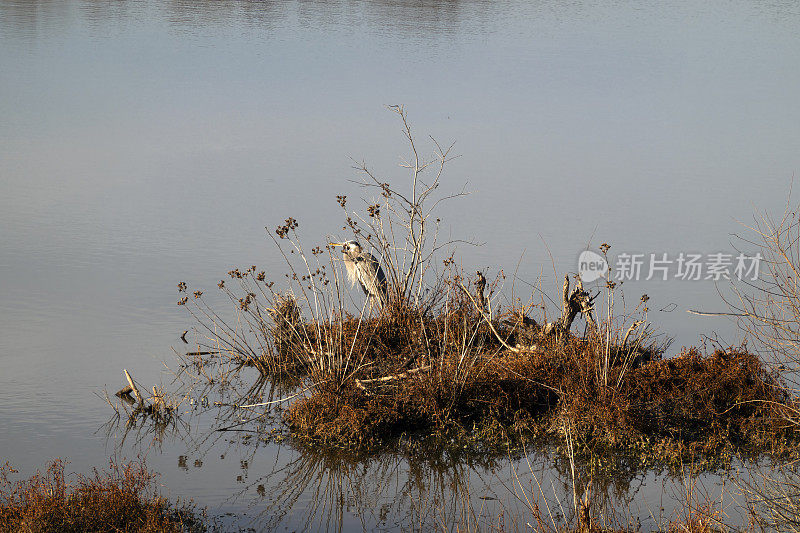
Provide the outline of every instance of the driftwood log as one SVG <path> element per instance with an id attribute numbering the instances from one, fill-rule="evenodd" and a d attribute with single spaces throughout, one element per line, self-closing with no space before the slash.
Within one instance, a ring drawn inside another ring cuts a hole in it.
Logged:
<path id="1" fill-rule="evenodd" d="M 569 331 L 572 323 L 579 313 L 583 314 L 586 321 L 590 328 L 595 329 L 596 325 L 593 316 L 593 298 L 590 297 L 588 292 L 584 290 L 580 277 L 577 278 L 577 283 L 571 294 L 569 294 L 569 276 L 567 275 L 564 280 L 563 302 L 562 303 L 563 308 L 560 327 L 563 332 Z"/>
<path id="2" fill-rule="evenodd" d="M 115 395 L 125 402 L 131 405 L 137 404 L 135 410 L 141 410 L 151 414 L 155 411 L 163 409 L 168 409 L 163 391 L 160 387 L 153 386 L 149 405 L 145 400 L 130 373 L 127 369 L 123 369 L 128 385 L 119 390 Z M 135 396 L 135 400 L 131 395 Z"/>
<path id="3" fill-rule="evenodd" d="M 166 404 L 164 400 L 164 396 L 163 391 L 159 387 L 153 386 L 152 391 L 153 394 L 152 399 L 153 404 L 151 405 L 155 409 L 160 409 L 166 407 Z"/>
<path id="4" fill-rule="evenodd" d="M 475 284 L 476 292 L 476 302 L 478 307 L 480 311 L 486 311 L 487 307 L 487 301 L 486 297 L 484 293 L 486 285 L 486 279 L 481 271 L 476 271 L 477 279 Z"/>
<path id="5" fill-rule="evenodd" d="M 136 400 L 131 395 L 133 390 L 129 384 L 125 386 L 114 394 L 121 400 L 130 405 L 136 405 Z"/>
<path id="6" fill-rule="evenodd" d="M 124 369 L 124 373 L 129 384 L 129 386 L 139 403 L 140 405 L 144 406 L 145 404 L 144 400 L 141 394 L 135 384 L 133 379 L 127 369 Z"/>
<path id="7" fill-rule="evenodd" d="M 560 336 L 566 333 L 570 330 L 572 324 L 579 313 L 583 315 L 590 329 L 596 330 L 597 326 L 593 315 L 594 309 L 593 301 L 595 297 L 591 297 L 588 292 L 584 290 L 580 277 L 577 278 L 577 282 L 575 287 L 570 293 L 570 287 L 569 276 L 565 275 L 563 287 L 562 300 L 562 313 L 560 318 L 555 322 L 548 323 L 544 328 L 544 333 Z"/>
<path id="8" fill-rule="evenodd" d="M 406 378 L 412 375 L 430 370 L 431 365 L 428 365 L 420 367 L 414 368 L 401 373 L 378 378 L 366 379 L 356 379 L 355 382 L 356 386 L 363 390 L 366 390 L 365 384 L 383 383 Z"/>

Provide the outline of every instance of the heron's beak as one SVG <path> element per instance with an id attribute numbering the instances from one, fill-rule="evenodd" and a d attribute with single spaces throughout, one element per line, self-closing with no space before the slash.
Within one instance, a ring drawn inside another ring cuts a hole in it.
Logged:
<path id="1" fill-rule="evenodd" d="M 345 244 L 343 243 L 335 243 L 329 242 L 328 245 L 333 246 L 342 246 Z"/>

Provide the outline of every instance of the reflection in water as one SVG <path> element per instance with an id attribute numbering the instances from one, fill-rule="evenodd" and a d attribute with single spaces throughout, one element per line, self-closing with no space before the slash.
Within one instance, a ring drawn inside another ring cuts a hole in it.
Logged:
<path id="1" fill-rule="evenodd" d="M 497 22 L 515 14 L 511 8 L 500 3 L 475 0 L 444 0 L 417 2 L 398 0 L 349 1 L 336 0 L 172 0 L 165 2 L 146 0 L 83 0 L 73 3 L 54 0 L 2 0 L 0 4 L 0 15 L 6 19 L 4 30 L 31 35 L 48 32 L 76 14 L 99 29 L 127 19 L 147 16 L 160 19 L 179 31 L 223 26 L 233 28 L 255 28 L 278 30 L 290 23 L 305 28 L 353 32 L 359 29 L 378 34 L 395 34 L 418 40 L 429 40 L 445 35 L 470 35 L 503 31 Z M 595 16 L 591 3 L 550 0 L 526 6 L 528 13 L 538 18 L 546 18 L 555 21 Z M 796 4 L 789 2 L 757 2 L 751 7 L 755 12 L 779 24 L 789 24 L 800 16 Z M 76 3 L 78 7 L 77 14 L 72 8 Z"/>
<path id="2" fill-rule="evenodd" d="M 184 387 L 171 397 L 182 404 L 171 417 L 154 417 L 124 402 L 117 403 L 117 411 L 103 428 L 120 456 L 131 450 L 142 456 L 160 452 L 167 443 L 184 451 L 177 456 L 177 468 L 184 472 L 208 468 L 236 478 L 218 509 L 236 510 L 237 514 L 219 518 L 228 526 L 272 530 L 286 527 L 303 530 L 402 529 L 439 530 L 480 529 L 505 526 L 509 530 L 522 530 L 539 514 L 560 525 L 576 524 L 575 504 L 589 490 L 592 517 L 599 523 L 624 527 L 662 524 L 682 508 L 686 493 L 678 478 L 693 479 L 682 471 L 659 492 L 672 488 L 673 495 L 662 496 L 660 511 L 638 506 L 647 475 L 625 460 L 616 461 L 614 470 L 598 473 L 591 458 L 571 464 L 569 458 L 547 449 L 518 450 L 495 456 L 479 455 L 452 449 L 432 448 L 414 441 L 402 442 L 395 448 L 369 454 L 357 454 L 333 448 L 314 448 L 290 439 L 280 421 L 280 399 L 290 396 L 294 386 L 269 382 L 247 369 L 227 373 L 220 364 L 215 374 L 213 354 L 203 368 L 188 365 L 176 375 Z M 236 407 L 244 402 L 267 404 L 254 409 Z M 219 474 L 211 476 L 219 484 Z"/>
<path id="3" fill-rule="evenodd" d="M 61 26 L 61 21 L 69 19 L 70 7 L 69 3 L 52 0 L 14 0 L 0 2 L 0 21 L 4 31 L 28 38 L 35 38 L 39 33 L 48 34 L 52 27 Z"/>
<path id="4" fill-rule="evenodd" d="M 257 28 L 276 30 L 293 20 L 302 28 L 354 31 L 361 28 L 373 33 L 400 34 L 422 40 L 463 32 L 465 24 L 486 30 L 490 21 L 502 7 L 493 2 L 467 2 L 456 0 L 425 2 L 410 2 L 399 0 L 365 1 L 352 2 L 340 0 L 325 1 L 205 0 L 171 0 L 167 2 L 152 2 L 145 0 L 120 0 L 113 2 L 98 0 L 82 0 L 78 3 L 79 15 L 95 27 L 101 28 L 126 18 L 147 15 L 161 19 L 179 31 L 219 26 Z M 0 3 L 0 12 L 11 21 L 7 28 L 14 31 L 35 33 L 45 25 L 54 24 L 70 15 L 69 3 L 52 0 L 7 0 Z M 555 2 L 552 8 L 559 8 L 561 2 Z"/>
<path id="5" fill-rule="evenodd" d="M 316 453 L 305 450 L 283 467 L 254 480 L 253 485 L 277 487 L 277 491 L 266 501 L 259 497 L 250 500 L 249 508 L 257 513 L 248 525 L 263 524 L 269 529 L 276 528 L 289 518 L 309 530 L 343 530 L 349 521 L 356 520 L 366 527 L 392 528 L 413 526 L 433 528 L 437 524 L 449 524 L 445 529 L 461 524 L 483 524 L 497 521 L 497 504 L 485 505 L 486 501 L 495 501 L 496 496 L 490 496 L 492 471 L 499 466 L 488 461 L 479 465 L 466 461 L 451 459 L 446 461 L 417 460 L 390 454 L 368 459 L 359 459 L 336 453 Z M 298 501 L 309 503 L 298 507 Z"/>
<path id="6" fill-rule="evenodd" d="M 198 2 L 190 0 L 172 0 L 159 4 L 162 15 L 173 27 L 181 29 L 192 28 L 199 28 L 221 24 L 234 26 L 259 27 L 271 29 L 279 27 L 287 15 L 286 2 L 259 1 L 241 1 Z"/>

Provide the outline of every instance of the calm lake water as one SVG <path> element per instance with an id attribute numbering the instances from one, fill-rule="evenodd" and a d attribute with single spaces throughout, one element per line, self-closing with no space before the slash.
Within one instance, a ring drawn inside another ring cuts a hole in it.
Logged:
<path id="1" fill-rule="evenodd" d="M 457 146 L 442 183 L 446 192 L 467 188 L 472 194 L 441 207 L 446 234 L 483 243 L 457 249 L 465 269 L 508 273 L 505 290 L 527 300 L 537 279 L 554 295 L 564 272 L 575 272 L 580 251 L 608 241 L 614 254 L 736 253 L 735 234 L 759 211 L 782 212 L 793 177 L 800 168 L 800 8 L 792 1 L 645 2 L 519 1 L 398 1 L 0 0 L 0 456 L 28 474 L 52 457 L 68 457 L 75 472 L 105 465 L 110 455 L 146 455 L 171 497 L 191 497 L 214 512 L 247 511 L 251 527 L 403 529 L 452 505 L 462 510 L 466 485 L 489 518 L 521 504 L 514 496 L 514 467 L 530 482 L 528 464 L 513 460 L 490 466 L 446 459 L 421 464 L 394 455 L 362 463 L 311 454 L 275 444 L 256 449 L 223 439 L 211 446 L 192 437 L 136 446 L 100 429 L 112 412 L 97 394 L 122 387 L 125 367 L 143 384 L 171 382 L 161 362 L 174 363 L 171 347 L 183 350 L 179 335 L 193 324 L 176 304 L 178 280 L 210 290 L 230 267 L 255 264 L 279 277 L 284 269 L 264 230 L 293 215 L 308 246 L 343 234 L 337 193 L 360 198 L 352 159 L 365 161 L 388 181 L 401 184 L 405 175 L 397 165 L 407 153 L 397 118 L 384 106 L 404 103 L 426 154 L 432 151 L 427 135 Z M 734 323 L 686 314 L 686 309 L 724 311 L 725 282 L 641 279 L 623 286 L 629 302 L 649 294 L 652 323 L 679 346 L 702 343 L 702 334 L 734 344 L 741 340 Z M 614 504 L 631 506 L 646 528 L 669 502 L 660 473 L 645 473 L 615 488 Z M 569 496 L 567 479 L 535 457 L 532 468 L 548 492 Z"/>

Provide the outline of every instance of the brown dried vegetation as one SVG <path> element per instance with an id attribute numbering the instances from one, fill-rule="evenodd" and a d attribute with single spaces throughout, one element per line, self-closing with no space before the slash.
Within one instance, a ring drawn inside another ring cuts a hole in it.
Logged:
<path id="1" fill-rule="evenodd" d="M 794 435 L 784 425 L 780 407 L 790 401 L 788 395 L 764 369 L 758 357 L 743 350 L 718 350 L 710 355 L 687 349 L 675 358 L 663 359 L 654 348 L 637 350 L 634 363 L 625 367 L 618 359 L 608 372 L 608 385 L 599 378 L 598 366 L 603 350 L 597 338 L 539 336 L 535 346 L 517 351 L 506 350 L 468 310 L 445 317 L 409 319 L 407 309 L 396 324 L 390 315 L 360 325 L 366 346 L 355 343 L 360 365 L 346 380 L 328 380 L 316 387 L 310 395 L 293 403 L 284 415 L 295 436 L 331 445 L 367 448 L 386 444 L 404 433 L 435 437 L 484 449 L 545 436 L 559 436 L 562 423 L 567 420 L 581 449 L 617 448 L 658 454 L 657 459 L 678 463 L 682 458 L 717 454 L 726 450 L 779 452 L 782 441 Z M 430 365 L 430 369 L 392 380 L 359 387 L 357 380 L 367 381 Z M 470 334 L 475 338 L 468 368 L 463 364 L 464 346 L 459 341 Z M 496 329 L 511 340 L 515 334 L 498 319 Z M 449 322 L 449 341 L 443 337 L 444 322 Z M 471 320 L 472 327 L 455 327 Z M 347 345 L 353 339 L 344 334 Z"/>
<path id="2" fill-rule="evenodd" d="M 341 259 L 329 245 L 305 251 L 297 234 L 299 223 L 293 216 L 268 234 L 287 263 L 287 292 L 281 293 L 256 266 L 230 270 L 231 287 L 222 280 L 218 286 L 235 306 L 235 318 L 224 318 L 207 303 L 202 291 L 180 301 L 197 320 L 197 353 L 209 353 L 224 368 L 217 377 L 202 374 L 209 383 L 220 382 L 243 366 L 255 367 L 267 379 L 291 384 L 301 391 L 284 399 L 255 404 L 268 410 L 287 401 L 284 417 L 294 437 L 311 442 L 353 448 L 381 447 L 406 434 L 477 449 L 495 449 L 541 437 L 563 440 L 567 429 L 579 453 L 607 448 L 626 451 L 675 464 L 685 457 L 751 451 L 786 452 L 796 440 L 795 429 L 784 424 L 786 410 L 794 408 L 794 399 L 756 356 L 741 348 L 702 353 L 690 348 L 673 358 L 663 358 L 665 347 L 654 340 L 647 318 L 647 295 L 617 318 L 615 305 L 625 307 L 610 271 L 596 288 L 585 290 L 579 278 L 570 291 L 570 276 L 565 277 L 559 317 L 531 316 L 534 301 L 501 309 L 498 302 L 503 272 L 490 284 L 481 272 L 471 284 L 451 255 L 442 258 L 435 207 L 439 202 L 465 194 L 435 197 L 451 148 L 435 143 L 436 155 L 427 161 L 420 156 L 403 108 L 396 108 L 412 154 L 402 166 L 412 174 L 408 191 L 393 188 L 364 164 L 357 165 L 363 189 L 379 196 L 365 199 L 366 212 L 349 211 L 345 195 L 336 197 L 348 222 L 342 227 L 379 258 L 388 283 L 387 304 L 372 308 L 353 299 L 353 290 L 342 277 Z M 254 408 L 253 398 L 241 398 L 234 406 Z M 189 361 L 201 374 L 208 360 Z M 586 326 L 583 335 L 575 334 L 574 322 Z M 596 310 L 594 301 L 601 295 L 602 309 Z M 604 243 L 599 249 L 605 256 L 611 246 Z M 182 282 L 178 291 L 188 294 L 190 289 Z"/>
<path id="3" fill-rule="evenodd" d="M 204 531 L 202 523 L 190 507 L 175 507 L 156 494 L 153 475 L 140 463 L 132 462 L 122 466 L 112 463 L 109 471 L 105 473 L 96 472 L 90 477 L 79 475 L 74 483 L 69 483 L 65 477 L 65 462 L 57 459 L 50 463 L 45 474 L 37 473 L 27 480 L 13 481 L 8 478 L 16 472 L 7 464 L 0 468 L 0 532 L 26 531 L 47 532 L 163 532 Z"/>

